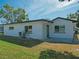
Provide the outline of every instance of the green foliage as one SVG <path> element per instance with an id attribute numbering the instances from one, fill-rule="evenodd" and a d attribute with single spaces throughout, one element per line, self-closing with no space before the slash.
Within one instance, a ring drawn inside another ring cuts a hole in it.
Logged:
<path id="1" fill-rule="evenodd" d="M 79 14 L 78 15 L 77 19 L 78 23 L 76 25 L 79 29 Z M 79 10 L 78 12 L 79 13 Z"/>
<path id="2" fill-rule="evenodd" d="M 69 13 L 71 14 L 67 15 L 67 18 L 70 19 L 74 20 L 75 18 L 77 21 L 78 15 L 77 13 Z"/>
<path id="3" fill-rule="evenodd" d="M 74 13 L 70 13 L 68 16 L 67 14 L 67 18 L 73 20 L 77 20 L 78 22 L 77 21 L 76 25 L 79 29 L 79 11 L 78 11 Z"/>
<path id="4" fill-rule="evenodd" d="M 28 14 L 26 14 L 25 10 L 21 8 L 14 9 L 14 8 L 7 4 L 5 4 L 1 10 L 0 8 L 0 19 L 2 17 L 6 19 L 7 21 L 7 23 L 17 22 L 21 22 L 29 20 L 28 18 Z"/>
<path id="5" fill-rule="evenodd" d="M 47 49 L 49 50 L 42 51 L 40 54 L 40 55 L 39 59 L 73 59 L 77 58 L 73 55 L 71 54 L 73 53 L 69 53 L 65 51 L 64 53 L 58 52 L 53 50 Z"/>
<path id="6" fill-rule="evenodd" d="M 4 12 L 1 8 L 0 11 L 0 18 L 3 16 Z"/>

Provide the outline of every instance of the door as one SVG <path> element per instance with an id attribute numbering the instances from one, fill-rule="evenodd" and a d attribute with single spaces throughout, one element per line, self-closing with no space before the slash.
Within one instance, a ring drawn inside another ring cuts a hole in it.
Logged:
<path id="1" fill-rule="evenodd" d="M 27 32 L 28 30 L 28 26 L 25 26 L 24 31 Z"/>
<path id="2" fill-rule="evenodd" d="M 47 27 L 46 31 L 47 29 L 47 37 L 49 37 L 49 25 L 45 26 Z"/>

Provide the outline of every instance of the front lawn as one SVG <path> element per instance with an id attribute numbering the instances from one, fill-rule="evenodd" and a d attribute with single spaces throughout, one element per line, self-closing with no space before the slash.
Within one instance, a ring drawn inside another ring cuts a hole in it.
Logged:
<path id="1" fill-rule="evenodd" d="M 63 58 L 61 59 L 69 59 L 70 57 L 71 56 L 76 57 L 74 59 L 77 57 L 79 57 L 79 45 L 77 44 L 70 44 L 58 43 L 54 43 L 42 42 L 38 40 L 33 40 L 35 41 L 32 40 L 20 41 L 21 40 L 17 41 L 17 39 L 12 40 L 14 39 L 13 38 L 11 39 L 2 39 L 4 38 L 0 39 L 0 59 L 45 59 L 43 58 L 47 59 L 45 57 L 47 56 L 48 59 L 53 59 L 54 57 L 58 57 L 55 59 L 59 58 L 59 59 Z M 50 55 L 54 56 L 51 58 L 48 56 Z M 44 52 L 48 50 L 49 50 L 51 51 L 48 52 Z M 66 52 L 67 55 L 65 55 Z M 15 44 L 14 42 L 15 40 Z M 42 55 L 42 58 L 41 57 Z"/>

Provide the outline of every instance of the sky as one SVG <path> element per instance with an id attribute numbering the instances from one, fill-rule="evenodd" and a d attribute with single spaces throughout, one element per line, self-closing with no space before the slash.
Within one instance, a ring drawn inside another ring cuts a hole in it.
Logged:
<path id="1" fill-rule="evenodd" d="M 29 16 L 30 21 L 31 20 L 40 19 L 44 18 L 42 19 L 50 19 L 51 20 L 57 17 L 67 17 L 68 14 L 76 12 L 78 9 L 79 11 L 79 3 L 78 2 L 79 0 L 72 0 L 69 2 L 66 0 L 64 2 L 60 2 L 57 0 L 0 0 L 0 7 L 1 9 L 4 4 L 8 4 L 15 8 L 21 8 L 25 9 Z"/>

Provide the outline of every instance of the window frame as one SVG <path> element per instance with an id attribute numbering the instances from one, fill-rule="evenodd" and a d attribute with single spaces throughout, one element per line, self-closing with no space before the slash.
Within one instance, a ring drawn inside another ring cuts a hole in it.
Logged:
<path id="1" fill-rule="evenodd" d="M 54 30 L 55 33 L 65 33 L 65 26 L 63 25 L 55 25 Z M 60 28 L 56 29 L 56 27 L 57 26 Z M 62 29 L 64 30 L 61 30 Z M 58 31 L 57 32 L 57 30 L 58 30 Z"/>
<path id="2" fill-rule="evenodd" d="M 60 30 L 56 28 L 58 27 L 59 29 L 59 26 L 57 24 L 54 28 L 55 33 L 58 33 L 59 31 Z"/>
<path id="3" fill-rule="evenodd" d="M 14 28 L 15 27 L 11 26 L 10 25 L 9 30 L 14 30 Z"/>
<path id="4" fill-rule="evenodd" d="M 24 31 L 28 34 L 32 34 L 32 25 L 28 25 L 30 26 L 24 26 L 27 27 L 27 32 L 26 30 Z"/>
<path id="5" fill-rule="evenodd" d="M 31 35 L 32 33 L 32 25 L 28 26 L 28 31 Z"/>

